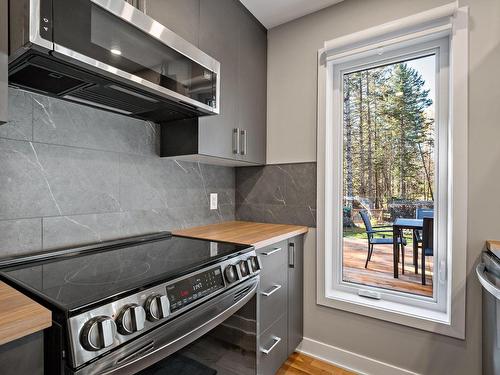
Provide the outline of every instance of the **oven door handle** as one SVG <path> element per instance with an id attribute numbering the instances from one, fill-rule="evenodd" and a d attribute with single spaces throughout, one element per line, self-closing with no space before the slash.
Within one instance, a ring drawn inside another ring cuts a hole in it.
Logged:
<path id="1" fill-rule="evenodd" d="M 162 327 L 144 336 L 143 340 L 138 340 L 135 350 L 131 351 L 124 348 L 101 359 L 75 372 L 74 375 L 88 375 L 92 374 L 109 375 L 125 375 L 134 374 L 170 355 L 197 339 L 214 328 L 236 312 L 255 296 L 259 281 L 259 277 L 257 276 L 236 287 L 229 293 L 220 295 L 209 302 L 206 309 L 196 309 L 191 310 L 193 320 L 201 319 L 194 328 L 187 329 L 177 336 L 171 334 L 177 329 L 181 331 L 189 322 L 189 311 L 179 319 L 173 319 L 171 327 L 168 322 Z M 211 309 L 221 308 L 218 312 L 213 311 L 210 316 Z"/>

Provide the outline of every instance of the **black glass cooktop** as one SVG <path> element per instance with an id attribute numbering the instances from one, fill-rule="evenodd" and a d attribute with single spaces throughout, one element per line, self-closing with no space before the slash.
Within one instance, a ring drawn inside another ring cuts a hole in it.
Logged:
<path id="1" fill-rule="evenodd" d="M 126 243 L 106 243 L 93 247 L 75 249 L 69 253 L 64 252 L 54 257 L 41 259 L 7 267 L 0 270 L 6 278 L 45 301 L 49 302 L 64 310 L 73 310 L 111 298 L 121 296 L 125 293 L 160 282 L 169 280 L 221 259 L 248 250 L 249 246 L 176 237 L 167 234 L 161 236 L 141 237 Z"/>

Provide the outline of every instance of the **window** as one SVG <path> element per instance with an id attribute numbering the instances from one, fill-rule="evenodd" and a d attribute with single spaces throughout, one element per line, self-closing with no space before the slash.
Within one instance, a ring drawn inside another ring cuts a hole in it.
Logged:
<path id="1" fill-rule="evenodd" d="M 465 266 L 465 212 L 458 213 L 457 208 L 465 206 L 456 199 L 465 196 L 466 172 L 458 166 L 466 148 L 466 120 L 456 118 L 467 104 L 456 90 L 466 74 L 466 69 L 455 57 L 467 51 L 456 47 L 461 34 L 457 33 L 457 19 L 452 21 L 436 11 L 436 18 L 420 24 L 403 21 L 383 26 L 377 39 L 372 36 L 379 31 L 362 32 L 356 37 L 344 37 L 343 42 L 333 41 L 320 53 L 318 126 L 318 303 L 325 305 L 459 337 L 464 335 L 463 312 L 450 316 L 454 306 L 463 306 L 464 293 L 457 288 L 466 275 L 459 272 Z M 450 61 L 456 62 L 452 71 Z"/>
<path id="2" fill-rule="evenodd" d="M 434 228 L 434 212 L 435 194 L 438 195 L 436 177 L 447 172 L 443 167 L 439 172 L 436 154 L 437 136 L 446 138 L 447 131 L 445 120 L 441 132 L 437 133 L 435 112 L 443 103 L 436 101 L 436 80 L 440 71 L 447 68 L 447 40 L 443 40 L 438 47 L 407 57 L 396 52 L 398 60 L 375 61 L 373 66 L 341 71 L 341 89 L 343 98 L 342 141 L 343 145 L 342 196 L 342 282 L 359 286 L 368 286 L 433 298 L 439 271 L 434 265 L 439 251 L 433 247 L 434 233 L 439 234 Z M 426 236 L 425 267 L 422 267 L 421 247 Z M 405 223 L 408 227 L 402 227 L 394 239 L 394 225 Z M 394 243 L 397 248 L 398 262 L 394 262 Z M 437 59 L 442 61 L 441 70 L 436 67 Z M 395 264 L 399 277 L 393 277 Z M 429 222 L 423 229 L 424 215 Z M 446 165 L 446 159 L 439 164 Z"/>

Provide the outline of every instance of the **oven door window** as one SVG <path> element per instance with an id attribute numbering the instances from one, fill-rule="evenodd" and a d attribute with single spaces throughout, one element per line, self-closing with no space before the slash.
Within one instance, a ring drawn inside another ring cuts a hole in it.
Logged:
<path id="1" fill-rule="evenodd" d="M 138 83 L 150 83 L 170 90 L 183 96 L 215 108 L 217 74 L 159 41 L 154 37 L 121 18 L 116 16 L 89 0 L 54 0 L 54 43 L 122 71 L 131 75 L 129 79 Z M 130 8 L 124 7 L 124 14 Z"/>

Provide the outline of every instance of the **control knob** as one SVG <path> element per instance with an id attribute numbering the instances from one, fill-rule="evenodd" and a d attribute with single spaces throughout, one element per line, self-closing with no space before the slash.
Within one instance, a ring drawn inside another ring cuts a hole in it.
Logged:
<path id="1" fill-rule="evenodd" d="M 260 258 L 257 256 L 251 256 L 249 259 L 251 267 L 251 268 L 254 273 L 262 269 L 262 264 Z"/>
<path id="2" fill-rule="evenodd" d="M 153 294 L 148 297 L 145 304 L 147 319 L 152 322 L 168 317 L 170 313 L 170 304 L 167 296 L 159 294 Z"/>
<path id="3" fill-rule="evenodd" d="M 226 267 L 224 271 L 225 277 L 228 283 L 232 283 L 236 281 L 240 278 L 240 275 L 236 266 L 234 265 L 230 265 Z"/>
<path id="4" fill-rule="evenodd" d="M 97 351 L 110 346 L 114 343 L 114 339 L 116 332 L 116 325 L 112 318 L 105 316 L 99 316 L 89 320 L 83 327 L 80 336 L 80 342 L 84 348 L 90 351 Z"/>
<path id="5" fill-rule="evenodd" d="M 118 331 L 123 335 L 127 335 L 142 330 L 144 326 L 146 316 L 145 311 L 143 307 L 135 303 L 126 305 L 120 312 L 117 318 Z"/>
<path id="6" fill-rule="evenodd" d="M 247 261 L 248 260 L 240 260 L 242 261 L 238 262 L 238 266 L 240 270 L 242 277 L 244 277 L 248 276 L 251 272 L 249 265 Z"/>

